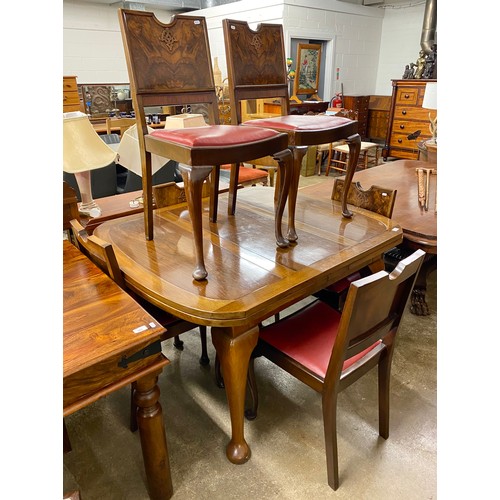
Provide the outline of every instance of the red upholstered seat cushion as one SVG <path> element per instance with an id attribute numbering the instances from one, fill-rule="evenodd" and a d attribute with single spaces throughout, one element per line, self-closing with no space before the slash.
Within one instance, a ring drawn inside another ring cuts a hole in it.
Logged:
<path id="1" fill-rule="evenodd" d="M 323 378 L 325 377 L 329 361 L 337 334 L 341 315 L 334 309 L 320 301 L 315 301 L 296 313 L 262 329 L 260 333 L 260 338 L 284 353 Z M 381 341 L 377 341 L 373 345 L 356 355 L 346 360 L 343 365 L 343 371 L 361 358 L 378 345 Z"/>
<path id="2" fill-rule="evenodd" d="M 250 168 L 242 166 L 239 168 L 238 181 L 240 183 L 242 183 L 267 179 L 268 175 L 265 171 L 254 168 Z M 231 169 L 231 165 L 222 165 L 220 170 L 226 170 L 226 171 Z"/>
<path id="3" fill-rule="evenodd" d="M 327 115 L 287 115 L 282 116 L 250 120 L 241 124 L 252 127 L 267 127 L 283 131 L 309 131 L 326 130 L 343 126 L 354 122 L 350 118 L 338 117 Z"/>
<path id="4" fill-rule="evenodd" d="M 351 282 L 355 281 L 362 278 L 360 277 L 362 277 L 360 272 L 355 272 L 347 277 L 342 279 L 335 283 L 327 287 L 328 290 L 339 293 L 349 288 Z"/>
<path id="5" fill-rule="evenodd" d="M 280 132 L 259 127 L 243 127 L 227 125 L 207 125 L 207 126 L 178 129 L 161 129 L 151 132 L 150 136 L 192 148 L 215 147 L 228 147 L 257 142 L 275 137 Z"/>

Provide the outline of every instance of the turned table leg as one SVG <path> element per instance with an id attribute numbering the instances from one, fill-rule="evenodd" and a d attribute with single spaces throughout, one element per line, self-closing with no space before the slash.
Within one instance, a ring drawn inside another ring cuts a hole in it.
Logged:
<path id="1" fill-rule="evenodd" d="M 159 402 L 160 391 L 157 382 L 161 369 L 142 377 L 136 381 L 134 393 L 134 401 L 138 408 L 137 413 L 137 420 L 140 436 L 143 456 L 150 497 L 156 500 L 172 498 L 173 492 L 163 415 L 161 406 Z"/>
<path id="2" fill-rule="evenodd" d="M 234 330 L 230 328 L 212 327 L 211 331 L 213 344 L 217 353 L 224 379 L 224 384 L 229 407 L 231 423 L 231 439 L 226 449 L 227 458 L 234 464 L 242 464 L 248 461 L 251 455 L 251 450 L 244 437 L 244 410 L 247 375 L 250 356 L 258 341 L 258 326 L 244 332 Z"/>

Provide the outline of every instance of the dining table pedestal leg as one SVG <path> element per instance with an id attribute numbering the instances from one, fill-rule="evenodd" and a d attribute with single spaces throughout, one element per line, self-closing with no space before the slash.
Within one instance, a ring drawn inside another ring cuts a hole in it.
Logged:
<path id="1" fill-rule="evenodd" d="M 229 461 L 235 464 L 242 464 L 248 461 L 251 455 L 251 450 L 244 437 L 244 409 L 247 375 L 250 356 L 257 343 L 259 330 L 256 326 L 248 330 L 244 331 L 234 328 L 212 327 L 211 331 L 212 341 L 220 361 L 220 366 L 224 380 L 224 384 L 229 407 L 231 423 L 231 439 L 226 448 L 226 454 Z"/>

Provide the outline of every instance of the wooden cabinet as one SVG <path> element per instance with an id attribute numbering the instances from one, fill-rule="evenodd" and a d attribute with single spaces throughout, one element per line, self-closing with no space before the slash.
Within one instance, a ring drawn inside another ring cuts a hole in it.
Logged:
<path id="1" fill-rule="evenodd" d="M 351 96 L 345 95 L 343 98 L 343 106 L 345 109 L 352 110 L 357 112 L 358 130 L 362 140 L 366 140 L 368 136 L 368 115 L 370 96 Z"/>
<path id="2" fill-rule="evenodd" d="M 372 142 L 376 142 L 385 143 L 386 138 L 389 125 L 389 116 L 391 104 L 391 96 L 371 95 L 369 100 L 368 121 L 368 139 Z"/>
<path id="3" fill-rule="evenodd" d="M 78 91 L 76 76 L 63 76 L 63 112 L 78 111 L 80 110 L 80 101 Z"/>
<path id="4" fill-rule="evenodd" d="M 437 80 L 392 80 L 393 89 L 389 119 L 389 124 L 383 156 L 386 158 L 391 157 L 413 159 L 418 159 L 419 152 L 418 147 L 418 143 L 431 138 L 431 134 L 429 128 L 429 110 L 421 108 L 425 91 L 426 82 L 434 82 Z"/>

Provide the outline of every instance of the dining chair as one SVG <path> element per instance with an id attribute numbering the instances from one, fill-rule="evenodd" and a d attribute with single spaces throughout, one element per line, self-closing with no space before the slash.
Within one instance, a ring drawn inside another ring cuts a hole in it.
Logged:
<path id="1" fill-rule="evenodd" d="M 279 159 L 285 182 L 275 209 L 275 233 L 277 246 L 286 247 L 290 244 L 282 235 L 281 221 L 288 193 L 289 173 L 292 165 L 286 133 L 263 128 L 219 125 L 218 99 L 215 86 L 205 17 L 175 14 L 168 24 L 160 22 L 152 12 L 118 9 L 121 30 L 139 133 L 144 203 L 145 235 L 147 240 L 154 239 L 151 175 L 151 155 L 155 154 L 178 162 L 186 190 L 189 213 L 192 225 L 195 259 L 193 278 L 198 281 L 206 279 L 208 273 L 205 266 L 203 249 L 201 191 L 204 180 L 211 176 L 211 189 L 209 216 L 210 222 L 216 222 L 220 164 L 238 164 L 259 156 L 272 155 Z M 185 128 L 156 130 L 148 134 L 146 122 L 145 106 L 177 105 L 185 108 L 201 104 L 206 106 L 208 125 Z M 229 193 L 229 214 L 234 214 L 236 197 L 238 168 L 232 168 Z"/>
<path id="2" fill-rule="evenodd" d="M 94 235 L 88 235 L 85 229 L 78 220 L 74 219 L 70 221 L 73 237 L 72 241 L 80 250 L 84 254 L 102 270 L 109 276 L 124 290 L 128 293 L 152 316 L 167 330 L 161 340 L 166 340 L 174 337 L 174 346 L 182 351 L 184 343 L 180 340 L 179 335 L 192 329 L 199 328 L 201 340 L 202 353 L 199 361 L 201 365 L 209 365 L 209 359 L 207 349 L 207 330 L 205 326 L 200 326 L 190 322 L 177 318 L 156 306 L 134 293 L 128 288 L 120 268 L 117 261 L 113 246 Z M 136 408 L 131 398 L 131 411 L 130 426 L 132 431 L 137 430 L 136 415 Z"/>
<path id="3" fill-rule="evenodd" d="M 368 189 L 363 189 L 359 182 L 352 182 L 351 187 L 348 192 L 347 203 L 352 206 L 373 212 L 385 218 L 391 218 L 396 200 L 397 190 L 373 185 Z M 351 283 L 356 280 L 380 270 L 384 270 L 384 261 L 381 256 L 381 260 L 352 273 L 346 277 L 312 295 L 320 299 L 341 312 L 344 305 L 348 290 Z M 345 181 L 341 178 L 335 178 L 332 192 L 331 199 L 335 201 L 340 201 L 343 193 Z"/>
<path id="4" fill-rule="evenodd" d="M 392 272 L 381 271 L 351 283 L 344 308 L 341 314 L 318 299 L 274 324 L 260 328 L 259 339 L 250 361 L 248 376 L 248 384 L 250 388 L 251 406 L 246 412 L 247 418 L 254 419 L 257 415 L 258 397 L 254 366 L 254 359 L 263 356 L 317 392 L 321 394 L 328 481 L 329 486 L 335 491 L 339 486 L 337 431 L 337 402 L 338 394 L 373 368 L 377 366 L 378 372 L 379 435 L 386 440 L 389 436 L 390 374 L 397 330 L 426 252 L 419 249 L 398 264 Z"/>
<path id="5" fill-rule="evenodd" d="M 231 123 L 245 125 L 241 128 L 256 128 L 263 127 L 286 133 L 288 137 L 288 145 L 293 155 L 293 168 L 288 199 L 288 232 L 286 238 L 290 241 L 298 241 L 294 223 L 296 200 L 302 160 L 309 146 L 345 140 L 349 148 L 349 166 L 346 176 L 349 186 L 358 160 L 361 139 L 357 132 L 358 126 L 357 121 L 344 117 L 321 115 L 290 115 L 290 108 L 283 28 L 281 24 L 262 23 L 255 30 L 251 29 L 246 21 L 224 19 L 222 23 L 225 43 L 231 113 Z M 281 115 L 242 121 L 242 101 L 274 98 L 280 101 Z M 352 213 L 348 210 L 346 200 L 342 200 L 342 212 L 344 217 L 351 217 Z M 281 174 L 276 184 L 281 183 Z"/>

